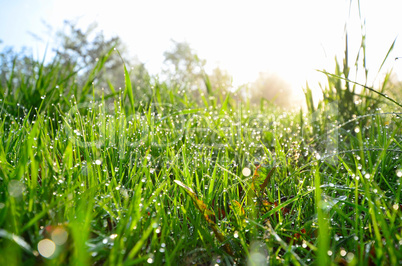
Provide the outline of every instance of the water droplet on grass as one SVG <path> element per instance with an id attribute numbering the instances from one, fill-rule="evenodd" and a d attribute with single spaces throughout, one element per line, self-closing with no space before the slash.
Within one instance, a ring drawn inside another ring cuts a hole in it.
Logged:
<path id="1" fill-rule="evenodd" d="M 402 177 L 402 169 L 398 169 L 396 172 L 397 177 Z"/>
<path id="2" fill-rule="evenodd" d="M 235 231 L 234 234 L 234 238 L 238 238 L 239 237 L 238 232 L 239 231 Z"/>

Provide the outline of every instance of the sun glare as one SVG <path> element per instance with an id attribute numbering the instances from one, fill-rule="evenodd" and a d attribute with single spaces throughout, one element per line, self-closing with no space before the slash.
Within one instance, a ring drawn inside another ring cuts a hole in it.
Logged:
<path id="1" fill-rule="evenodd" d="M 127 46 L 131 54 L 140 60 L 152 74 L 160 73 L 164 59 L 163 54 L 171 45 L 171 40 L 188 42 L 200 57 L 207 60 L 206 69 L 210 71 L 217 66 L 226 70 L 232 75 L 234 87 L 256 80 L 260 72 L 264 72 L 276 74 L 290 84 L 295 96 L 303 98 L 302 89 L 308 80 L 315 94 L 320 95 L 319 82 L 325 82 L 325 75 L 317 73 L 316 69 L 333 71 L 335 64 L 335 55 L 342 62 L 345 45 L 345 31 L 349 33 L 349 55 L 351 60 L 355 59 L 359 52 L 362 33 L 366 33 L 367 55 L 366 62 L 370 70 L 369 83 L 378 78 L 377 72 L 391 44 L 401 30 L 398 26 L 399 11 L 397 2 L 389 0 L 381 3 L 370 2 L 361 5 L 362 16 L 360 19 L 356 4 L 350 6 L 350 1 L 321 1 L 317 0 L 301 1 L 215 1 L 209 0 L 201 2 L 179 0 L 169 1 L 136 1 L 118 0 L 113 2 L 107 1 L 47 1 L 40 4 L 47 7 L 45 15 L 40 8 L 32 9 L 36 20 L 42 19 L 56 29 L 61 28 L 64 20 L 78 19 L 79 25 L 84 28 L 95 20 L 106 36 L 118 35 Z M 396 74 L 402 75 L 402 60 L 388 60 L 384 66 L 384 70 L 394 68 Z M 402 56 L 402 46 L 397 42 L 391 57 Z M 23 28 L 17 31 L 39 33 L 38 28 L 32 29 L 27 25 L 18 25 Z M 44 52 L 46 44 L 42 43 L 40 51 Z"/>

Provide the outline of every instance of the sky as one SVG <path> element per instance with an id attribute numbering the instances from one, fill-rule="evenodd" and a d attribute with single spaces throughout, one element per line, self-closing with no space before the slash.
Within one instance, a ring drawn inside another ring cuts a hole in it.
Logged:
<path id="1" fill-rule="evenodd" d="M 207 60 L 207 72 L 218 66 L 233 75 L 233 82 L 235 86 L 255 80 L 261 71 L 278 75 L 289 83 L 300 98 L 307 81 L 311 87 L 318 88 L 318 82 L 324 82 L 326 77 L 315 69 L 334 70 L 335 56 L 342 58 L 345 45 L 345 28 L 348 32 L 351 62 L 356 58 L 361 39 L 362 25 L 367 37 L 367 65 L 369 69 L 369 85 L 380 80 L 383 73 L 377 74 L 379 68 L 392 43 L 396 39 L 395 47 L 383 69 L 393 69 L 396 74 L 402 77 L 402 60 L 393 60 L 397 57 L 402 57 L 402 43 L 400 39 L 402 31 L 402 0 L 361 1 L 361 19 L 357 8 L 358 0 L 286 0 L 278 1 L 264 0 L 231 1 L 223 0 L 149 0 L 145 1 L 130 0 L 98 1 L 86 0 L 0 0 L 0 38 L 3 42 L 2 46 L 31 47 L 38 58 L 42 58 L 47 42 L 52 46 L 52 40 L 46 36 L 47 29 L 42 22 L 43 20 L 55 30 L 62 29 L 64 20 L 78 20 L 78 25 L 85 28 L 93 21 L 98 22 L 98 29 L 103 31 L 106 36 L 119 35 L 128 47 L 131 55 L 138 57 L 152 74 L 160 73 L 163 62 L 163 52 L 172 48 L 171 40 L 188 42 L 197 53 L 199 57 Z M 30 33 L 44 37 L 45 42 L 36 40 Z"/>

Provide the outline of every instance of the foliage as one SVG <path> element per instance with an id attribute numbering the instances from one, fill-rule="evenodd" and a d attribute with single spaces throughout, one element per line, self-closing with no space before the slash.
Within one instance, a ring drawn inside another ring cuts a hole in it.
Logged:
<path id="1" fill-rule="evenodd" d="M 204 76 L 204 71 L 203 69 L 206 63 L 206 61 L 202 59 L 198 58 L 197 54 L 193 50 L 188 43 L 184 42 L 179 42 L 172 40 L 173 48 L 169 51 L 164 52 L 165 61 L 164 61 L 167 67 L 164 71 L 165 75 L 168 77 L 170 86 L 174 87 L 179 86 L 185 89 L 195 90 L 200 88 L 203 84 Z"/>
<path id="2" fill-rule="evenodd" d="M 219 94 L 217 92 L 225 93 L 229 91 L 232 87 L 232 77 L 227 71 L 222 69 L 218 67 L 217 67 L 213 69 L 211 74 L 209 74 L 209 77 L 211 85 L 211 91 L 216 93 L 215 94 L 215 95 Z"/>
<path id="3" fill-rule="evenodd" d="M 375 112 L 381 105 L 385 101 L 387 97 L 377 97 L 377 94 L 384 95 L 385 91 L 390 88 L 389 83 L 391 72 L 386 74 L 381 84 L 377 90 L 367 84 L 369 71 L 366 65 L 366 35 L 362 32 L 360 47 L 359 47 L 355 61 L 352 65 L 349 63 L 350 59 L 349 51 L 348 36 L 347 31 L 345 34 L 345 53 L 342 63 L 337 62 L 339 61 L 335 57 L 335 72 L 331 73 L 325 70 L 318 70 L 327 76 L 328 84 L 324 86 L 320 83 L 323 99 L 319 101 L 317 108 L 323 110 L 329 105 L 335 105 L 340 118 L 339 122 L 345 122 L 357 116 L 361 116 L 369 112 Z M 305 93 L 308 110 L 311 115 L 316 112 L 310 87 L 307 85 L 305 89 Z M 352 69 L 356 71 L 355 76 L 358 76 L 359 71 L 364 71 L 364 80 L 359 82 L 352 81 L 350 77 Z M 396 40 L 394 40 L 385 56 L 381 65 L 377 72 L 380 73 L 384 64 L 393 48 Z M 362 66 L 363 70 L 359 70 Z"/>
<path id="4" fill-rule="evenodd" d="M 398 80 L 398 78 L 396 75 L 392 75 L 391 73 L 390 78 L 388 92 L 390 96 L 391 97 L 395 99 L 396 101 L 401 102 L 402 102 L 402 81 Z"/>
<path id="5" fill-rule="evenodd" d="M 249 108 L 241 101 L 204 106 L 165 84 L 152 80 L 154 89 L 147 104 L 128 100 L 132 80 L 126 79 L 125 89 L 112 96 L 114 109 L 105 100 L 105 92 L 94 90 L 92 100 L 70 105 L 69 111 L 39 112 L 30 120 L 26 115 L 20 119 L 2 114 L 0 156 L 0 228 L 1 264 L 43 263 L 99 264 L 181 264 L 200 263 L 242 264 L 262 262 L 273 264 L 310 264 L 314 262 L 397 264 L 401 259 L 401 164 L 402 124 L 397 114 L 371 114 L 368 123 L 351 132 L 343 131 L 338 137 L 342 139 L 336 153 L 324 153 L 308 143 L 314 135 L 314 126 L 307 115 L 273 109 Z M 45 72 L 44 80 L 58 79 L 52 72 Z M 42 106 L 52 99 L 46 96 Z M 233 95 L 229 92 L 227 98 L 233 100 Z M 54 122 L 60 126 L 54 131 Z"/>
<path id="6" fill-rule="evenodd" d="M 102 55 L 106 54 L 111 48 L 116 48 L 125 58 L 127 61 L 128 57 L 127 49 L 118 36 L 107 38 L 102 31 L 97 31 L 97 24 L 93 23 L 88 26 L 86 30 L 79 28 L 76 21 L 65 21 L 63 30 L 58 30 L 55 34 L 55 41 L 58 47 L 55 51 L 57 56 L 63 64 L 70 64 L 74 63 L 76 65 L 76 69 L 80 71 L 78 82 L 80 87 L 84 85 L 89 74 L 94 69 Z M 99 87 L 107 87 L 107 81 L 110 81 L 116 87 L 124 87 L 124 83 L 120 82 L 123 80 L 121 59 L 117 53 L 112 53 L 102 69 L 102 75 L 99 75 L 96 85 Z M 132 62 L 125 62 L 129 64 L 131 68 Z"/>
<path id="7" fill-rule="evenodd" d="M 58 58 L 54 58 L 54 60 L 45 65 L 45 58 L 41 61 L 34 60 L 32 57 L 27 56 L 24 52 L 16 53 L 11 49 L 6 48 L 0 55 L 1 73 L 0 91 L 1 97 L 1 113 L 6 116 L 23 119 L 27 114 L 31 118 L 40 112 L 54 112 L 56 107 L 66 109 L 69 105 L 69 98 L 76 89 L 74 65 L 70 64 L 62 64 Z M 47 98 L 46 102 L 43 101 Z"/>
<path id="8" fill-rule="evenodd" d="M 284 111 L 264 104 L 255 109 L 229 92 L 203 95 L 200 102 L 192 93 L 182 93 L 193 90 L 187 81 L 176 85 L 148 75 L 143 65 L 133 69 L 122 63 L 123 90 L 116 89 L 109 83 L 111 94 L 99 88 L 95 80 L 99 78 L 111 57 L 120 56 L 113 48 L 101 56 L 80 87 L 77 82 L 76 62 L 67 63 L 57 56 L 47 63 L 6 51 L 1 58 L 0 183 L 0 265 L 46 264 L 93 264 L 126 265 L 153 263 L 157 265 L 224 264 L 273 264 L 300 265 L 361 264 L 394 265 L 401 264 L 402 192 L 402 127 L 400 103 L 363 84 L 374 102 L 397 111 L 382 113 L 380 109 L 359 113 L 350 120 L 325 98 L 316 109 L 307 89 L 307 100 L 311 113 Z M 339 82 L 348 83 L 349 89 L 356 84 L 343 71 L 327 74 L 330 79 L 331 96 L 350 105 L 350 92 L 336 91 Z M 202 75 L 203 83 L 211 90 L 213 77 Z M 140 82 L 132 78 L 135 74 L 145 78 Z M 26 104 L 30 107 L 23 110 L 18 103 Z M 141 89 L 148 94 L 141 97 Z"/>

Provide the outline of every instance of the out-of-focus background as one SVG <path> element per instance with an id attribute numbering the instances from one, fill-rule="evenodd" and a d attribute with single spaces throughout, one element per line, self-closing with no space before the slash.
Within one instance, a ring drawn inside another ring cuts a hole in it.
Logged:
<path id="1" fill-rule="evenodd" d="M 366 57 L 365 62 L 368 70 L 368 85 L 374 85 L 386 71 L 393 69 L 395 81 L 402 77 L 402 59 L 394 60 L 402 55 L 402 45 L 398 38 L 380 73 L 378 71 L 392 43 L 402 31 L 401 6 L 400 0 L 366 1 L 359 2 L 333 0 L 329 1 L 310 0 L 306 1 L 190 1 L 179 0 L 169 1 L 160 0 L 142 1 L 117 0 L 113 1 L 99 1 L 14 0 L 0 0 L 0 48 L 3 52 L 12 47 L 15 54 L 25 47 L 36 59 L 42 59 L 46 50 L 48 59 L 57 51 L 66 57 L 81 54 L 94 54 L 86 59 L 91 60 L 99 56 L 100 48 L 118 41 L 118 48 L 126 61 L 138 66 L 152 75 L 158 75 L 161 79 L 168 78 L 169 69 L 198 72 L 200 66 L 213 78 L 220 80 L 233 90 L 241 86 L 247 86 L 249 96 L 257 101 L 262 97 L 275 101 L 279 105 L 299 105 L 303 100 L 303 88 L 308 81 L 316 98 L 320 93 L 318 83 L 325 81 L 327 77 L 315 69 L 333 70 L 336 56 L 341 61 L 345 51 L 345 37 L 347 31 L 350 62 L 357 58 L 363 34 L 365 38 Z M 193 69 L 186 60 L 195 56 L 200 59 Z M 359 81 L 359 73 L 355 77 L 352 72 L 351 78 Z M 175 75 L 179 80 L 185 77 Z M 84 60 L 82 64 L 91 65 Z M 122 72 L 121 65 L 116 67 Z"/>

